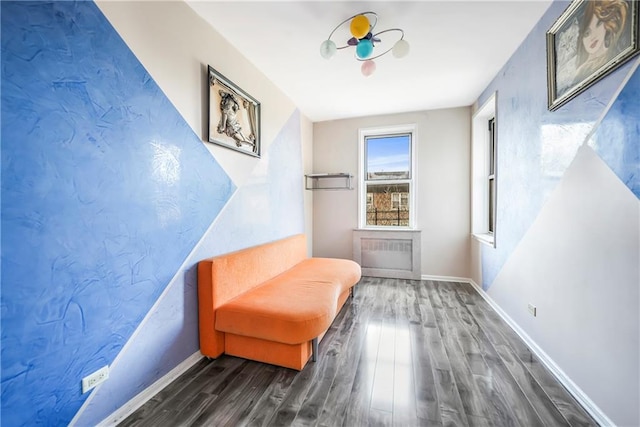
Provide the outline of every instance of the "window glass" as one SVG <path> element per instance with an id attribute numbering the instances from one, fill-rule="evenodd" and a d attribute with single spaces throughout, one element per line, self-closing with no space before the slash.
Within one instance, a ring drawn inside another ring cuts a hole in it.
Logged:
<path id="1" fill-rule="evenodd" d="M 495 173 L 495 118 L 489 119 L 489 174 L 492 175 Z"/>
<path id="2" fill-rule="evenodd" d="M 411 173 L 410 169 L 411 161 L 411 134 L 402 134 L 400 135 L 365 137 L 366 171 L 366 180 L 382 180 L 405 179 L 411 178 Z"/>
<path id="3" fill-rule="evenodd" d="M 489 181 L 489 199 L 488 203 L 489 203 L 488 215 L 489 219 L 488 228 L 488 232 L 492 234 L 494 231 L 495 219 L 494 205 L 495 207 L 495 181 L 492 177 Z"/>
<path id="4" fill-rule="evenodd" d="M 392 184 L 375 182 L 366 184 L 367 199 L 372 198 L 372 206 L 368 207 L 366 217 L 366 225 L 371 226 L 409 226 L 409 201 L 410 183 L 404 183 Z"/>

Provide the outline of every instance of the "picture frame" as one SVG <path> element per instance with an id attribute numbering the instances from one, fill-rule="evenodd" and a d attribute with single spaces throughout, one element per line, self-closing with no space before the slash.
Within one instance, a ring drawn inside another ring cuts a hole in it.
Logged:
<path id="1" fill-rule="evenodd" d="M 574 0 L 546 33 L 548 108 L 551 112 L 563 105 L 627 61 L 639 52 L 639 2 L 632 0 Z"/>
<path id="2" fill-rule="evenodd" d="M 254 98 L 209 65 L 208 70 L 209 99 L 208 130 L 208 141 L 245 154 L 260 158 L 261 153 L 260 126 L 261 104 Z"/>

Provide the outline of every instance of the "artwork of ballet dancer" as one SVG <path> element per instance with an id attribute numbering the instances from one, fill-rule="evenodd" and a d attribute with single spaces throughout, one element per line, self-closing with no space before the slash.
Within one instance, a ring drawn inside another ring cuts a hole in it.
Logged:
<path id="1" fill-rule="evenodd" d="M 547 33 L 548 106 L 550 110 L 555 110 L 611 72 L 640 51 L 638 38 L 640 30 L 639 9 L 639 2 L 627 0 L 574 0 L 558 19 Z"/>
<path id="2" fill-rule="evenodd" d="M 208 66 L 209 94 L 209 142 L 221 145 L 256 157 L 260 157 L 260 103 L 210 66 Z"/>

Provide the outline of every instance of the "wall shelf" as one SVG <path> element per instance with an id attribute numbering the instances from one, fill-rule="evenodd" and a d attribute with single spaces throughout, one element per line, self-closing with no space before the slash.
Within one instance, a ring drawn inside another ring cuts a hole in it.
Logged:
<path id="1" fill-rule="evenodd" d="M 305 175 L 305 189 L 310 190 L 353 190 L 352 181 L 353 175 L 346 173 L 316 173 L 314 174 L 309 174 Z"/>

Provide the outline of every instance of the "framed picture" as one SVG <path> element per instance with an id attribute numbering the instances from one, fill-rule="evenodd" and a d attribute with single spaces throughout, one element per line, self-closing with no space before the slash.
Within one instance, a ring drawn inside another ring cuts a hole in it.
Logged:
<path id="1" fill-rule="evenodd" d="M 260 157 L 260 103 L 210 66 L 208 66 L 209 96 L 209 106 L 208 141 L 256 157 Z"/>
<path id="2" fill-rule="evenodd" d="M 639 52 L 638 34 L 639 30 L 639 2 L 632 0 L 574 0 L 546 33 L 548 81 L 548 110 L 555 110 L 580 93 Z"/>

